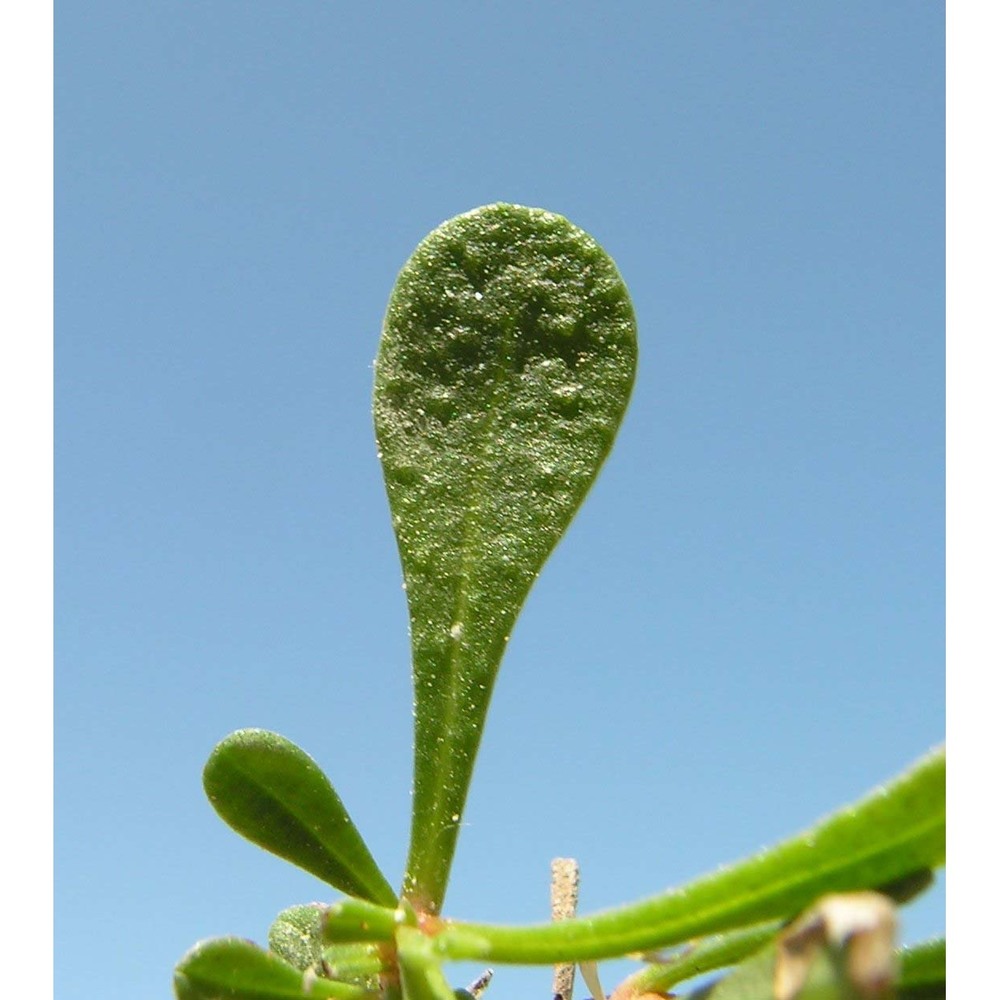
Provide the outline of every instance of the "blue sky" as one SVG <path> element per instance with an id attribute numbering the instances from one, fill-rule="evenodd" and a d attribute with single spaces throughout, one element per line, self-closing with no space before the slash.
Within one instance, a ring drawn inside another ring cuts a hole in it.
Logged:
<path id="1" fill-rule="evenodd" d="M 170 996 L 171 966 L 196 939 L 230 933 L 261 940 L 279 908 L 325 897 L 323 884 L 238 839 L 212 812 L 200 788 L 200 768 L 215 742 L 244 725 L 279 730 L 325 767 L 393 883 L 399 880 L 408 837 L 411 722 L 405 604 L 370 422 L 371 365 L 392 280 L 418 241 L 443 219 L 497 199 L 552 209 L 591 232 L 615 259 L 634 297 L 641 356 L 633 403 L 600 480 L 527 601 L 499 677 L 445 909 L 453 916 L 507 922 L 545 919 L 549 858 L 572 854 L 583 865 L 582 911 L 604 908 L 689 879 L 792 833 L 895 773 L 944 737 L 944 4 L 889 2 L 590 4 L 64 3 L 56 18 L 56 880 L 56 991 L 61 1000 Z M 489 994 L 498 1000 L 547 994 L 549 970 L 500 970 Z M 944 930 L 942 891 L 905 913 L 907 941 Z"/>

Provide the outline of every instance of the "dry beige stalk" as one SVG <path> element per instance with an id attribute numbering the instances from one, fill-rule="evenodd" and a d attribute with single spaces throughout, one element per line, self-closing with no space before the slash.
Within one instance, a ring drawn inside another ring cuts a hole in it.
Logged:
<path id="1" fill-rule="evenodd" d="M 557 858 L 551 862 L 551 910 L 553 922 L 575 917 L 579 896 L 579 866 L 575 859 Z M 575 971 L 575 966 L 572 962 L 555 966 L 553 981 L 553 990 L 554 1000 L 572 1000 Z"/>

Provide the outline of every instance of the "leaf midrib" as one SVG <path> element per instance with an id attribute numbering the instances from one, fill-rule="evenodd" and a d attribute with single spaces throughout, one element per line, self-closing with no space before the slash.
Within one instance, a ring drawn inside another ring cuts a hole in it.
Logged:
<path id="1" fill-rule="evenodd" d="M 460 580 L 449 623 L 449 654 L 446 665 L 448 685 L 443 728 L 445 734 L 454 733 L 460 715 L 468 713 L 459 711 L 461 688 L 461 664 L 466 646 L 466 621 L 470 605 L 470 583 L 480 559 L 472 543 L 473 536 L 481 533 L 481 523 L 474 515 L 479 512 L 485 478 L 483 454 L 496 424 L 502 398 L 509 395 L 511 374 L 509 365 L 515 334 L 515 321 L 509 320 L 503 324 L 503 334 L 498 345 L 492 390 L 485 404 L 485 415 L 473 435 L 481 444 L 471 477 L 470 500 L 462 516 Z M 452 785 L 455 740 L 445 739 L 437 745 L 441 748 L 435 773 L 434 794 L 435 840 L 450 820 L 442 811 L 448 789 Z M 461 816 L 468 789 L 467 781 L 458 810 Z M 463 632 L 456 638 L 450 630 L 459 624 Z M 484 698 L 489 700 L 492 684 L 490 680 L 484 691 Z M 482 724 L 477 721 L 478 739 L 482 737 Z M 447 858 L 443 867 L 447 873 L 451 859 Z M 441 885 L 438 892 L 443 898 L 445 885 Z M 443 899 L 436 899 L 439 907 Z M 486 714 L 481 710 L 480 718 Z"/>
<path id="2" fill-rule="evenodd" d="M 230 761 L 230 767 L 256 789 L 259 796 L 276 807 L 278 813 L 291 817 L 306 834 L 304 841 L 331 863 L 339 879 L 334 880 L 313 870 L 303 869 L 335 888 L 354 894 L 358 893 L 371 901 L 384 904 L 384 899 L 393 898 L 391 887 L 378 870 L 377 876 L 382 884 L 374 888 L 369 885 L 366 877 L 361 877 L 321 838 L 314 825 L 315 817 L 308 804 L 303 805 L 304 813 L 293 807 L 268 785 L 262 783 L 252 770 L 248 770 L 236 763 Z M 279 853 L 271 846 L 262 844 L 268 851 L 293 862 L 298 867 L 302 867 L 301 863 L 288 853 Z"/>

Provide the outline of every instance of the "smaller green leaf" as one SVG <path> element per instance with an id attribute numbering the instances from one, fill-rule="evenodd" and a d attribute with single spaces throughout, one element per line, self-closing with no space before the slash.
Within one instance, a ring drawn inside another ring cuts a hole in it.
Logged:
<path id="1" fill-rule="evenodd" d="M 174 973 L 174 989 L 177 1000 L 323 1000 L 373 1000 L 373 994 L 357 986 L 319 978 L 309 971 L 303 972 L 247 941 L 237 938 L 221 938 L 199 943 L 182 958 Z"/>
<path id="2" fill-rule="evenodd" d="M 204 769 L 203 781 L 208 798 L 222 819 L 246 839 L 295 864 L 343 892 L 390 906 L 395 905 L 396 894 L 378 867 L 326 775 L 304 751 L 280 735 L 260 729 L 244 729 L 230 735 L 215 747 Z"/>

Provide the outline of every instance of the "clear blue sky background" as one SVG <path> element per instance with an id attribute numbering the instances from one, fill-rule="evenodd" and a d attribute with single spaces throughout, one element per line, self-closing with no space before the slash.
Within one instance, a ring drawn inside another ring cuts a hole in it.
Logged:
<path id="1" fill-rule="evenodd" d="M 217 739 L 244 725 L 275 729 L 299 743 L 328 771 L 392 881 L 399 881 L 408 832 L 411 723 L 406 611 L 368 409 L 382 311 L 396 273 L 421 237 L 447 217 L 497 199 L 550 208 L 589 230 L 615 258 L 633 294 L 640 326 L 640 369 L 632 406 L 602 477 L 529 598 L 500 674 L 445 909 L 454 916 L 508 922 L 546 919 L 549 858 L 572 854 L 583 866 L 582 910 L 605 908 L 681 882 L 782 838 L 889 777 L 943 738 L 943 3 L 888 1 L 598 3 L 62 2 L 57 6 L 57 680 L 56 991 L 61 1000 L 169 997 L 172 965 L 196 939 L 232 933 L 262 941 L 272 916 L 288 904 L 326 898 L 322 883 L 242 841 L 216 818 L 200 790 L 200 768 Z M 493 1000 L 545 1000 L 549 970 L 499 971 Z M 907 941 L 944 930 L 941 889 L 906 914 Z"/>

